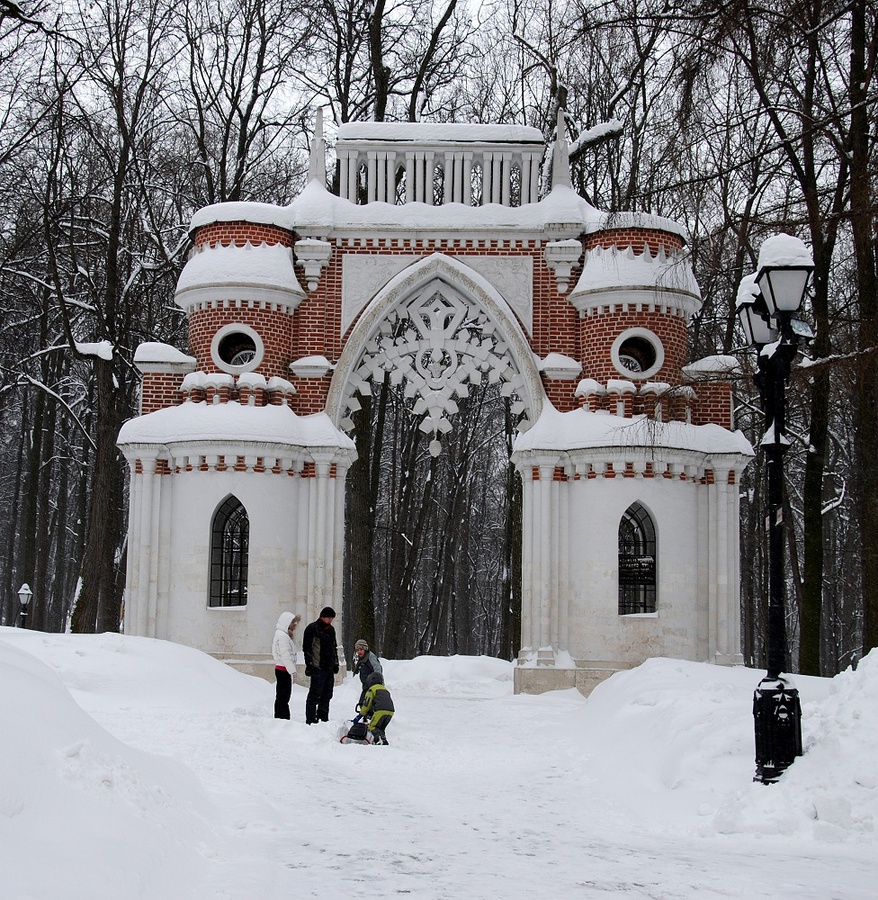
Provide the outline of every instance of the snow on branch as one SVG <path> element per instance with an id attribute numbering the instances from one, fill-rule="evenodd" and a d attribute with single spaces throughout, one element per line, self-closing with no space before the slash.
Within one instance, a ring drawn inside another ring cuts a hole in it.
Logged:
<path id="1" fill-rule="evenodd" d="M 587 148 L 595 146 L 601 143 L 621 136 L 624 131 L 623 123 L 617 119 L 610 119 L 580 133 L 576 140 L 571 143 L 569 149 L 569 155 L 572 160 Z"/>
<path id="2" fill-rule="evenodd" d="M 112 361 L 114 348 L 111 342 L 107 340 L 97 342 L 81 342 L 75 341 L 74 346 L 77 352 L 84 356 L 95 356 L 108 361 Z"/>

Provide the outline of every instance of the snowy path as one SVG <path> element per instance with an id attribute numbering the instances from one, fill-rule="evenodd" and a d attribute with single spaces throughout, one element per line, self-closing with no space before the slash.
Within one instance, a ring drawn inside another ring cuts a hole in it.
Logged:
<path id="1" fill-rule="evenodd" d="M 805 854 L 799 840 L 688 834 L 683 815 L 646 795 L 640 815 L 631 794 L 591 775 L 581 698 L 573 692 L 538 698 L 501 696 L 463 698 L 395 690 L 399 714 L 389 730 L 390 748 L 343 746 L 334 741 L 343 715 L 356 702 L 357 688 L 349 683 L 336 690 L 330 724 L 304 726 L 302 687 L 294 689 L 293 722 L 276 722 L 259 711 L 202 714 L 144 709 L 94 714 L 109 731 L 140 749 L 174 755 L 191 767 L 225 814 L 239 840 L 204 897 L 384 897 L 397 894 L 429 898 L 566 898 L 619 894 L 627 898 L 788 898 L 798 900 L 873 900 L 875 864 L 864 848 L 811 845 Z"/>

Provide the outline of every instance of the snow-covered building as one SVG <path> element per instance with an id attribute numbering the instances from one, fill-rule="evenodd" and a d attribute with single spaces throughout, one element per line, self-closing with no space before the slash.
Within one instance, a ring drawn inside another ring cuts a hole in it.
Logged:
<path id="1" fill-rule="evenodd" d="M 702 302 L 686 256 L 686 232 L 673 221 L 645 214 L 600 212 L 571 190 L 564 141 L 555 145 L 551 191 L 537 199 L 544 140 L 538 130 L 516 126 L 367 123 L 341 125 L 335 148 L 340 176 L 339 197 L 326 191 L 322 129 L 316 130 L 308 185 L 287 208 L 252 202 L 225 203 L 199 210 L 190 226 L 195 248 L 180 277 L 175 298 L 189 318 L 189 354 L 153 342 L 139 347 L 135 362 L 143 374 L 141 415 L 124 425 L 118 440 L 132 471 L 125 631 L 187 643 L 227 660 L 264 661 L 278 612 L 293 607 L 310 620 L 327 604 L 342 610 L 345 475 L 355 456 L 351 417 L 374 375 L 389 371 L 406 383 L 437 454 L 453 421 L 454 396 L 485 377 L 500 381 L 522 419 L 512 458 L 523 480 L 522 641 L 515 688 L 529 692 L 574 685 L 585 691 L 611 672 L 659 655 L 731 665 L 739 661 L 738 482 L 753 450 L 734 426 L 729 377 L 735 361 L 716 357 L 687 366 L 687 323 Z M 389 321 L 411 320 L 406 339 L 389 339 Z M 461 329 L 462 320 L 481 322 L 481 329 Z"/>

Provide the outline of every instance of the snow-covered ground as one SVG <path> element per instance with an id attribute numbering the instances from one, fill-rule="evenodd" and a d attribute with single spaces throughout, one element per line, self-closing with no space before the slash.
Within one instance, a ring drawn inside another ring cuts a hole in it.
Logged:
<path id="1" fill-rule="evenodd" d="M 400 894 L 428 898 L 596 898 L 616 893 L 628 898 L 776 898 L 853 900 L 878 896 L 875 821 L 878 817 L 878 652 L 834 680 L 796 678 L 803 700 L 806 753 L 774 787 L 753 784 L 751 696 L 762 673 L 660 659 L 613 677 L 585 700 L 575 691 L 513 696 L 511 664 L 489 658 L 430 658 L 386 662 L 385 672 L 399 712 L 388 730 L 391 747 L 341 746 L 336 735 L 359 695 L 351 680 L 336 690 L 330 724 L 305 726 L 302 686 L 294 687 L 292 722 L 272 719 L 273 684 L 235 672 L 199 652 L 168 643 L 133 637 L 53 635 L 0 628 L 0 895 L 11 900 L 243 898 L 374 898 Z"/>

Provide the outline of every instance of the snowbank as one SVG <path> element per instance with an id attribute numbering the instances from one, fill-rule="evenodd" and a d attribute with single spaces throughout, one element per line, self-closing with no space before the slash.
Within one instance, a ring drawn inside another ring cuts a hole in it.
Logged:
<path id="1" fill-rule="evenodd" d="M 203 848 L 218 841 L 210 823 L 216 816 L 215 807 L 188 768 L 176 761 L 158 758 L 125 745 L 101 728 L 75 701 L 58 676 L 34 655 L 7 639 L 9 628 L 0 629 L 0 719 L 5 724 L 0 759 L 0 867 L 3 873 L 3 895 L 8 898 L 173 896 L 186 898 L 204 878 L 207 866 Z M 100 680 L 113 682 L 113 669 L 106 666 Z M 85 885 L 101 885 L 97 891 Z"/>
<path id="2" fill-rule="evenodd" d="M 385 897 L 391 878 L 394 891 L 424 898 L 517 896 L 590 898 L 619 892 L 635 900 L 658 897 L 703 900 L 704 896 L 858 900 L 873 896 L 878 786 L 874 756 L 878 726 L 878 651 L 835 679 L 795 677 L 803 701 L 805 753 L 775 786 L 754 785 L 752 694 L 763 672 L 660 659 L 612 676 L 585 699 L 574 690 L 532 696 L 512 695 L 513 664 L 488 657 L 428 657 L 383 663 L 397 708 L 388 748 L 341 746 L 336 735 L 359 697 L 359 679 L 349 679 L 335 690 L 330 723 L 304 725 L 304 687 L 294 686 L 291 722 L 272 719 L 273 685 L 238 673 L 197 651 L 160 641 L 114 635 L 51 635 L 0 627 L 0 708 L 6 728 L 0 747 L 0 856 L 4 896 L 19 898 L 120 898 Z M 384 877 L 376 881 L 370 864 L 377 839 Z"/>

